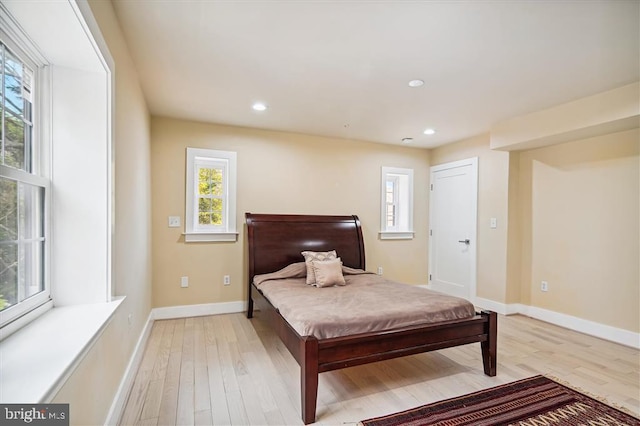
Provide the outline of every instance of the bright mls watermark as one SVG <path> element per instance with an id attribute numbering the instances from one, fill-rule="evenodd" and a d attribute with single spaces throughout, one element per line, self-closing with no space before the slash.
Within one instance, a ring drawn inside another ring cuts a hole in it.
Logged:
<path id="1" fill-rule="evenodd" d="M 69 426 L 69 404 L 0 404 L 0 424 L 5 425 L 27 425 L 48 426 Z"/>

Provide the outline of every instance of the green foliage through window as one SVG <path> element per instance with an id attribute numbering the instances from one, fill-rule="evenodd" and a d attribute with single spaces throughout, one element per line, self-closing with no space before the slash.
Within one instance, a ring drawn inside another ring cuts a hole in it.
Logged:
<path id="1" fill-rule="evenodd" d="M 0 175 L 0 311 L 15 305 L 44 290 L 43 268 L 44 250 L 44 187 L 27 177 L 32 176 L 32 136 L 33 132 L 31 87 L 33 76 L 31 69 L 0 40 L 0 164 L 3 168 Z"/>
<path id="2" fill-rule="evenodd" d="M 29 148 L 31 140 L 32 128 L 31 117 L 32 113 L 31 102 L 25 96 L 31 91 L 27 75 L 27 68 L 4 44 L 0 43 L 0 71 L 2 80 L 0 96 L 0 138 L 1 142 L 0 154 L 1 164 L 30 172 Z"/>
<path id="3" fill-rule="evenodd" d="M 223 170 L 215 168 L 198 167 L 198 221 L 200 225 L 212 225 L 219 226 L 223 225 L 223 197 L 224 193 Z"/>

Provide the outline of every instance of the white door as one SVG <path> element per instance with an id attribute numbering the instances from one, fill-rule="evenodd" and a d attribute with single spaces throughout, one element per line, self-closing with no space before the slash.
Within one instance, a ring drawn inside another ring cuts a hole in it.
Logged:
<path id="1" fill-rule="evenodd" d="M 473 301 L 476 295 L 476 246 L 477 202 L 477 158 L 468 159 L 431 167 L 430 172 L 430 209 L 429 278 L 429 288 Z"/>

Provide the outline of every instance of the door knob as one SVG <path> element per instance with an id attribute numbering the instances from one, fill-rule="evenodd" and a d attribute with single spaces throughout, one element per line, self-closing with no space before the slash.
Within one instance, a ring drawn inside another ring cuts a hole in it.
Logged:
<path id="1" fill-rule="evenodd" d="M 470 243 L 470 239 L 467 239 L 463 240 L 458 240 L 459 243 L 463 243 L 467 245 L 471 244 Z"/>

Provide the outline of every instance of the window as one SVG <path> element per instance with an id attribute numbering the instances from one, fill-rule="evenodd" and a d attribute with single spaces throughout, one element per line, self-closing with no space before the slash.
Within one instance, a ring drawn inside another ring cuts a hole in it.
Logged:
<path id="1" fill-rule="evenodd" d="M 35 92 L 34 81 L 37 71 L 35 63 L 4 33 L 0 33 L 0 315 L 0 328 L 49 300 L 49 289 L 45 276 L 46 236 L 46 198 L 49 186 L 49 180 L 41 174 L 40 166 L 40 145 L 37 140 L 34 126 Z"/>
<path id="2" fill-rule="evenodd" d="M 53 298 L 57 307 L 110 301 L 112 296 L 111 281 L 111 238 L 113 234 L 112 176 L 113 160 L 111 147 L 112 123 L 112 60 L 86 2 L 49 2 L 47 19 L 40 13 L 34 14 L 31 2 L 4 2 L 0 1 L 0 249 L 0 292 L 2 296 L 0 312 L 0 341 L 53 308 Z M 56 42 L 51 44 L 51 27 L 48 23 L 56 25 Z"/>
<path id="3" fill-rule="evenodd" d="M 237 237 L 236 226 L 236 152 L 191 148 L 187 148 L 186 196 L 185 235 L 185 241 L 236 241 Z"/>
<path id="4" fill-rule="evenodd" d="M 381 192 L 381 224 L 380 239 L 413 239 L 413 170 L 409 169 L 386 167 L 382 167 Z"/>
<path id="5" fill-rule="evenodd" d="M 112 238 L 114 234 L 113 174 L 115 167 L 112 147 L 114 100 L 114 64 L 87 1 L 49 1 L 36 11 L 33 2 L 0 0 L 0 37 L 3 53 L 0 71 L 0 207 L 2 211 L 0 244 L 5 250 L 0 256 L 3 261 L 14 249 L 13 271 L 0 278 L 6 284 L 12 281 L 18 304 L 6 300 L 0 312 L 0 376 L 2 380 L 1 402 L 9 402 L 17 397 L 22 401 L 49 401 L 79 365 L 123 302 L 123 298 L 112 298 Z M 15 99 L 7 84 L 7 74 L 21 79 L 25 140 L 9 137 L 15 126 L 20 130 L 20 121 L 6 122 L 15 115 Z M 24 169 L 17 165 L 16 152 L 23 156 Z M 23 380 L 37 368 L 37 380 Z M 22 76 L 13 65 L 14 57 L 21 65 Z M 34 70 L 29 91 L 29 70 Z"/>

